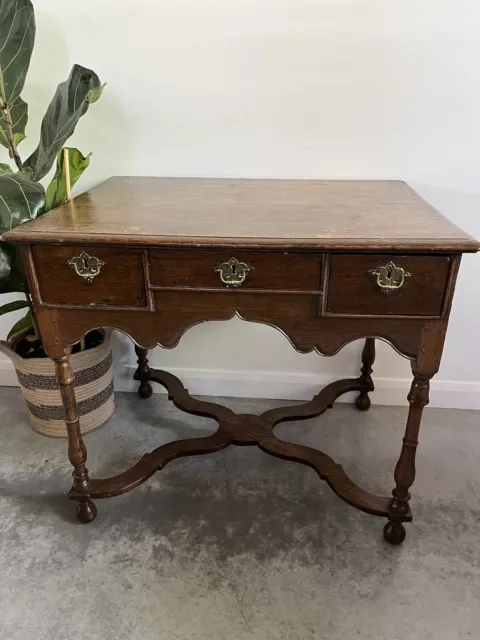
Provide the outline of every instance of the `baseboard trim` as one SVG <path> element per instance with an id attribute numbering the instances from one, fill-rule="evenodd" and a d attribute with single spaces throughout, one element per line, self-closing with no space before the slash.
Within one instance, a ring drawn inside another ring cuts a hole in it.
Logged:
<path id="1" fill-rule="evenodd" d="M 318 375 L 268 371 L 262 372 L 200 369 L 170 368 L 170 372 L 179 377 L 193 395 L 204 396 L 264 398 L 290 400 L 310 400 L 324 386 L 342 377 L 349 377 L 349 375 Z M 480 382 L 432 380 L 429 406 L 441 408 L 480 410 Z M 374 377 L 375 389 L 371 399 L 375 404 L 384 405 L 407 406 L 407 396 L 412 379 Z M 132 378 L 135 367 L 128 367 L 116 373 L 115 390 L 129 392 L 137 390 L 138 385 Z M 339 399 L 340 402 L 352 402 L 355 394 L 346 394 Z M 159 385 L 153 385 L 156 393 L 164 393 L 163 388 Z"/>
<path id="2" fill-rule="evenodd" d="M 260 372 L 225 370 L 171 368 L 171 372 L 180 378 L 193 395 L 204 396 L 266 398 L 289 400 L 309 400 L 324 386 L 343 376 L 318 375 L 268 371 Z M 437 380 L 432 381 L 430 407 L 480 410 L 480 382 L 453 381 Z M 411 381 L 408 379 L 376 377 L 375 382 L 375 391 L 372 397 L 373 402 L 380 405 L 407 406 L 406 398 Z M 133 392 L 137 390 L 138 384 L 133 380 L 134 366 L 127 366 L 117 371 L 115 375 L 115 391 Z M 16 375 L 11 362 L 0 360 L 0 386 L 18 386 Z M 339 399 L 340 402 L 352 402 L 352 394 L 347 394 Z M 154 385 L 154 391 L 160 393 L 165 392 L 160 385 Z"/>

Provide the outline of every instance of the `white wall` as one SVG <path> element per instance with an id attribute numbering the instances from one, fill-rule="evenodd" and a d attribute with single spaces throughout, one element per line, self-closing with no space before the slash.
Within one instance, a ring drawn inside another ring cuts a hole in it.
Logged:
<path id="1" fill-rule="evenodd" d="M 409 181 L 425 198 L 469 232 L 480 237 L 480 38 L 480 5 L 473 0 L 194 0 L 85 0 L 75 3 L 62 0 L 37 0 L 37 42 L 24 96 L 30 104 L 29 138 L 20 149 L 25 155 L 36 143 L 40 120 L 57 83 L 65 78 L 74 62 L 93 67 L 108 85 L 101 101 L 92 107 L 70 142 L 85 152 L 93 151 L 92 165 L 80 186 L 82 190 L 114 174 L 267 177 L 397 178 Z M 187 333 L 175 351 L 157 351 L 151 360 L 170 369 L 178 369 L 196 392 L 303 397 L 332 376 L 356 373 L 359 345 L 351 345 L 333 359 L 295 353 L 282 335 L 269 328 L 235 321 L 198 326 Z M 462 266 L 442 367 L 434 387 L 434 405 L 480 408 L 480 257 L 467 255 Z M 376 402 L 404 402 L 410 366 L 386 345 L 381 346 L 376 369 L 378 387 Z M 133 353 L 123 337 L 117 347 L 119 388 L 128 388 Z M 0 363 L 4 384 L 13 380 L 4 363 Z M 2 320 L 0 332 L 5 335 L 9 321 Z"/>

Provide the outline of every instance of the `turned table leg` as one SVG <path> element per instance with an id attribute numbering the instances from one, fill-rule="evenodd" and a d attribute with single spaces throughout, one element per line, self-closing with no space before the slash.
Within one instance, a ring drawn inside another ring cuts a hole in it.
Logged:
<path id="1" fill-rule="evenodd" d="M 73 475 L 73 486 L 69 496 L 79 502 L 76 512 L 78 520 L 84 524 L 93 521 L 97 514 L 96 506 L 90 498 L 90 481 L 86 464 L 87 454 L 81 433 L 78 413 L 74 390 L 74 374 L 70 362 L 69 357 L 66 353 L 63 357 L 54 358 L 56 374 L 60 389 L 65 415 L 65 419 L 68 435 L 68 453 L 69 459 L 74 468 Z"/>
<path id="2" fill-rule="evenodd" d="M 405 516 L 409 511 L 410 490 L 415 478 L 415 459 L 422 414 L 424 407 L 429 403 L 429 390 L 431 375 L 423 374 L 414 369 L 414 377 L 408 397 L 410 405 L 405 434 L 403 440 L 401 453 L 395 469 L 394 477 L 396 485 L 392 493 L 393 497 L 390 503 L 390 514 L 389 519 L 384 529 L 384 538 L 392 544 L 398 545 L 404 541 L 406 533 L 402 522 Z"/>
<path id="3" fill-rule="evenodd" d="M 364 384 L 369 384 L 373 386 L 373 383 L 371 375 L 373 371 L 373 366 L 375 359 L 375 338 L 367 338 L 365 341 L 364 347 L 362 351 L 362 362 L 361 375 L 359 378 L 360 382 Z M 371 405 L 371 401 L 367 391 L 361 391 L 356 400 L 356 407 L 362 411 L 367 411 Z"/>
<path id="4" fill-rule="evenodd" d="M 138 359 L 137 360 L 138 366 L 135 375 L 136 379 L 140 380 L 140 385 L 138 391 L 139 396 L 143 399 L 150 398 L 153 392 L 152 387 L 148 379 L 150 372 L 150 368 L 148 364 L 148 349 L 144 349 L 136 345 L 135 346 L 135 351 Z"/>

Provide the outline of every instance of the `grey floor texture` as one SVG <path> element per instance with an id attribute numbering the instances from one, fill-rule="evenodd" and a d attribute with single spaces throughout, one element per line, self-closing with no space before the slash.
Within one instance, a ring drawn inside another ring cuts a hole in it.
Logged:
<path id="1" fill-rule="evenodd" d="M 146 484 L 125 496 L 97 502 L 99 514 L 94 524 L 80 525 L 74 520 L 74 505 L 65 498 L 70 473 L 65 441 L 38 436 L 28 426 L 26 408 L 18 389 L 1 388 L 0 399 L 0 640 L 251 640 L 369 639 L 382 640 L 447 640 L 480 639 L 480 413 L 430 409 L 425 411 L 412 504 L 414 516 L 403 547 L 390 547 L 381 536 L 384 520 L 363 514 L 340 501 L 310 468 L 269 457 L 255 448 L 233 447 L 219 454 L 173 461 Z M 393 470 L 400 448 L 407 408 L 373 406 L 368 413 L 358 413 L 352 405 L 340 404 L 320 418 L 279 426 L 278 437 L 319 447 L 335 457 L 362 487 L 386 495 L 391 492 Z M 210 433 L 216 427 L 214 421 L 183 415 L 160 395 L 142 401 L 134 394 L 118 394 L 116 415 L 104 426 L 86 436 L 91 471 L 99 477 L 117 473 L 134 463 L 141 454 L 166 441 Z M 286 402 L 230 399 L 225 402 L 236 411 L 257 413 Z"/>

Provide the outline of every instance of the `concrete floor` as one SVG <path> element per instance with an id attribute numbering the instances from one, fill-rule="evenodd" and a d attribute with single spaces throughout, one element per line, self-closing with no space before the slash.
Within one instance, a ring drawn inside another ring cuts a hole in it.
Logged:
<path id="1" fill-rule="evenodd" d="M 0 396 L 0 640 L 251 640 L 370 639 L 381 640 L 451 640 L 480 638 L 480 415 L 476 412 L 433 410 L 425 411 L 413 504 L 415 520 L 408 528 L 404 547 L 390 547 L 382 539 L 383 520 L 360 513 L 342 502 L 307 467 L 274 459 L 253 448 L 233 448 L 215 455 L 174 461 L 142 487 L 123 497 L 98 502 L 99 516 L 93 524 L 81 526 L 74 521 L 74 506 L 62 495 L 69 487 L 70 468 L 66 458 L 66 441 L 41 437 L 30 430 L 19 390 L 2 388 Z M 282 425 L 276 432 L 283 438 L 320 447 L 343 463 L 348 473 L 366 488 L 387 495 L 392 488 L 392 471 L 399 451 L 406 412 L 403 408 L 374 407 L 365 415 L 348 405 L 339 405 L 319 419 Z M 90 469 L 101 476 L 118 472 L 136 461 L 141 454 L 168 440 L 210 433 L 215 426 L 211 420 L 184 416 L 158 395 L 144 402 L 134 394 L 118 394 L 116 418 L 86 437 Z M 229 400 L 228 405 L 240 412 L 259 412 L 281 403 L 270 401 Z"/>

